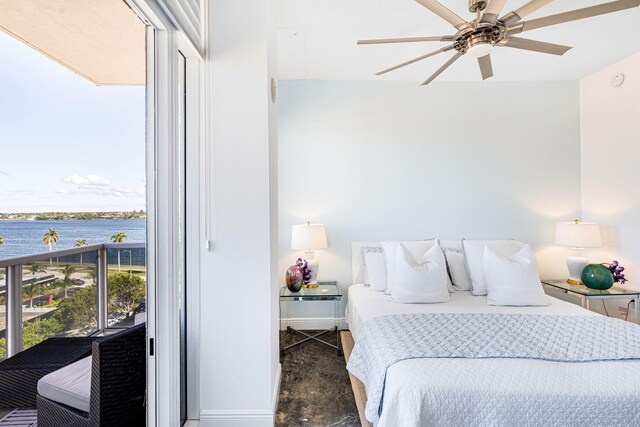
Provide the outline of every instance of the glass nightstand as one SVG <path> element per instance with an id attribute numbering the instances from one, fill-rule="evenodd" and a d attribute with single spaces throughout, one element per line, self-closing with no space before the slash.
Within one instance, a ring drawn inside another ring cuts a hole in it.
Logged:
<path id="1" fill-rule="evenodd" d="M 566 280 L 543 280 L 542 284 L 557 290 L 564 291 L 566 294 L 579 297 L 583 308 L 589 309 L 589 302 L 593 299 L 630 299 L 635 300 L 635 310 L 636 322 L 640 317 L 638 303 L 640 300 L 640 291 L 618 286 L 614 286 L 606 290 L 598 290 L 589 288 L 583 285 L 578 285 L 567 283 Z"/>
<path id="2" fill-rule="evenodd" d="M 334 301 L 334 320 L 335 326 L 330 329 L 325 330 L 313 335 L 307 334 L 306 332 L 298 330 L 288 326 L 286 330 L 288 332 L 292 331 L 304 336 L 305 338 L 287 346 L 280 349 L 281 356 L 284 356 L 286 350 L 312 340 L 321 343 L 337 350 L 338 355 L 342 355 L 342 351 L 338 328 L 340 303 L 342 299 L 342 294 L 336 282 L 319 282 L 318 288 L 303 288 L 298 292 L 293 293 L 286 287 L 280 288 L 280 321 L 282 324 L 282 303 L 293 301 Z M 336 345 L 319 339 L 319 337 L 330 332 L 335 332 L 336 336 Z"/>

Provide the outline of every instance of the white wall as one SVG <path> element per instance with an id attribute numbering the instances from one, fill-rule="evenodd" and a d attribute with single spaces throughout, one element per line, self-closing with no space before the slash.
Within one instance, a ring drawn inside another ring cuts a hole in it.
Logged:
<path id="1" fill-rule="evenodd" d="M 637 164 L 640 159 L 640 52 L 581 80 L 580 86 L 582 184 L 582 197 L 583 219 L 601 223 L 604 248 L 590 251 L 591 259 L 598 262 L 609 262 L 614 259 L 619 260 L 627 269 L 626 273 L 631 284 L 640 287 L 640 183 L 640 169 Z M 610 86 L 610 79 L 619 72 L 625 75 L 625 82 L 619 87 Z"/>
<path id="2" fill-rule="evenodd" d="M 275 68 L 273 51 L 274 29 L 270 15 L 271 0 L 224 0 L 210 3 L 209 93 L 210 133 L 208 143 L 210 147 L 211 176 L 209 182 L 213 252 L 203 251 L 201 255 L 201 320 L 200 359 L 201 367 L 200 426 L 272 426 L 279 382 L 279 360 L 277 316 L 277 176 L 276 114 L 269 95 L 270 79 Z"/>
<path id="3" fill-rule="evenodd" d="M 280 282 L 285 270 L 301 254 L 290 249 L 291 225 L 310 220 L 327 225 L 329 248 L 315 252 L 321 263 L 319 280 L 338 280 L 345 291 L 351 280 L 350 242 L 439 237 L 445 239 L 517 238 L 535 244 L 543 277 L 564 277 L 566 251 L 553 245 L 555 223 L 560 220 L 570 220 L 580 215 L 579 87 L 577 82 L 469 83 L 438 83 L 423 89 L 414 83 L 393 82 L 282 81 L 279 92 L 279 160 Z M 291 307 L 290 317 L 322 317 L 320 310 L 297 303 Z"/>

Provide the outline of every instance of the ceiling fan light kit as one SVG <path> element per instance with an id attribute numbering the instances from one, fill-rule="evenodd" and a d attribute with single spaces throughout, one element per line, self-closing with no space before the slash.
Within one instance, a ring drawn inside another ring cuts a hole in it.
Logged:
<path id="1" fill-rule="evenodd" d="M 515 10 L 499 17 L 507 0 L 468 0 L 470 12 L 476 14 L 475 19 L 466 21 L 436 0 L 415 0 L 420 4 L 452 25 L 457 29 L 456 34 L 443 36 L 364 40 L 358 40 L 359 45 L 434 41 L 453 43 L 442 48 L 378 72 L 376 75 L 381 75 L 447 51 L 456 50 L 455 54 L 421 85 L 428 85 L 464 54 L 477 58 L 483 81 L 493 75 L 490 53 L 494 47 L 506 47 L 562 56 L 572 47 L 516 37 L 515 35 L 526 31 L 592 17 L 640 6 L 640 0 L 619 0 L 522 22 L 525 17 L 552 2 L 554 0 L 532 0 Z"/>

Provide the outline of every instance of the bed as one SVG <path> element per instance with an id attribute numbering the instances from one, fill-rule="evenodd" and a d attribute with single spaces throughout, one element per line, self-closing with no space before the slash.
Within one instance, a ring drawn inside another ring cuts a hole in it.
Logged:
<path id="1" fill-rule="evenodd" d="M 376 418 L 366 417 L 378 427 L 399 426 L 567 426 L 640 425 L 640 360 L 612 360 L 581 362 L 554 361 L 523 358 L 483 358 L 477 359 L 432 357 L 401 360 L 390 365 L 385 374 L 383 395 Z M 588 318 L 595 322 L 604 317 L 573 304 L 550 297 L 550 305 L 545 307 L 506 307 L 488 306 L 486 296 L 473 296 L 469 291 L 458 291 L 452 294 L 451 302 L 438 304 L 396 304 L 385 293 L 373 291 L 363 284 L 355 284 L 349 287 L 346 319 L 356 345 L 368 321 L 386 316 L 432 315 L 454 313 L 488 316 L 517 315 L 567 316 L 566 320 Z M 375 354 L 376 349 L 369 346 L 368 351 Z M 367 407 L 378 404 L 368 401 Z M 366 387 L 369 396 L 369 385 L 364 381 Z"/>

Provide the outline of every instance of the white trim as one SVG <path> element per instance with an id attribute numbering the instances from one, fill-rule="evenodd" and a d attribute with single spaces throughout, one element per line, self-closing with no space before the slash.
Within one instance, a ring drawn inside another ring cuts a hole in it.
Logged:
<path id="1" fill-rule="evenodd" d="M 202 29 L 202 11 L 198 9 L 197 14 L 193 11 L 184 9 L 178 2 L 168 2 L 164 1 L 159 3 L 162 7 L 165 13 L 169 16 L 176 28 L 181 28 L 187 42 L 197 51 L 199 56 L 202 58 L 202 53 L 203 37 L 201 33 Z"/>
<path id="2" fill-rule="evenodd" d="M 200 85 L 202 68 L 202 62 L 196 54 L 186 58 L 186 103 L 187 114 L 186 129 L 187 140 L 186 147 L 186 162 L 188 166 L 186 172 L 186 201 L 187 227 L 186 231 L 187 271 L 187 338 L 187 419 L 197 419 L 200 411 L 200 286 L 201 281 L 200 276 L 201 250 L 200 246 L 201 228 L 201 181 L 200 164 L 202 140 L 202 123 L 200 119 L 201 95 Z"/>
<path id="3" fill-rule="evenodd" d="M 156 115 L 157 121 L 156 128 L 158 132 L 156 149 L 155 166 L 157 223 L 156 228 L 157 237 L 156 246 L 157 251 L 156 311 L 156 413 L 158 426 L 173 426 L 179 423 L 179 353 L 179 314 L 178 310 L 179 290 L 182 256 L 180 249 L 180 232 L 181 224 L 179 180 L 180 170 L 180 144 L 178 128 L 178 52 L 175 31 L 156 31 Z"/>
<path id="4" fill-rule="evenodd" d="M 273 414 L 276 414 L 279 401 L 279 396 L 281 384 L 282 372 L 282 365 L 278 362 L 272 397 L 272 410 Z"/>
<path id="5" fill-rule="evenodd" d="M 244 410 L 202 410 L 200 414 L 200 420 L 199 427 L 263 427 L 274 424 L 274 413 L 270 410 L 255 410 L 248 409 Z"/>
<path id="6" fill-rule="evenodd" d="M 327 317 L 325 318 L 282 318 L 280 322 L 280 329 L 283 330 L 288 326 L 295 329 L 304 330 L 315 330 L 330 329 L 336 325 L 336 320 L 332 317 Z M 348 329 L 348 325 L 345 318 L 338 318 L 338 326 L 340 330 Z"/>
<path id="7" fill-rule="evenodd" d="M 155 118 L 155 31 L 150 25 L 147 29 L 147 80 L 146 84 L 147 104 L 147 114 L 146 186 L 146 193 L 147 197 L 146 204 L 147 215 L 146 224 L 147 246 L 146 252 L 147 260 L 147 298 L 146 302 L 147 348 L 147 426 L 156 426 L 156 386 L 157 382 L 155 353 L 151 355 L 150 342 L 156 338 L 156 267 L 156 205 L 155 158 L 156 145 Z"/>

